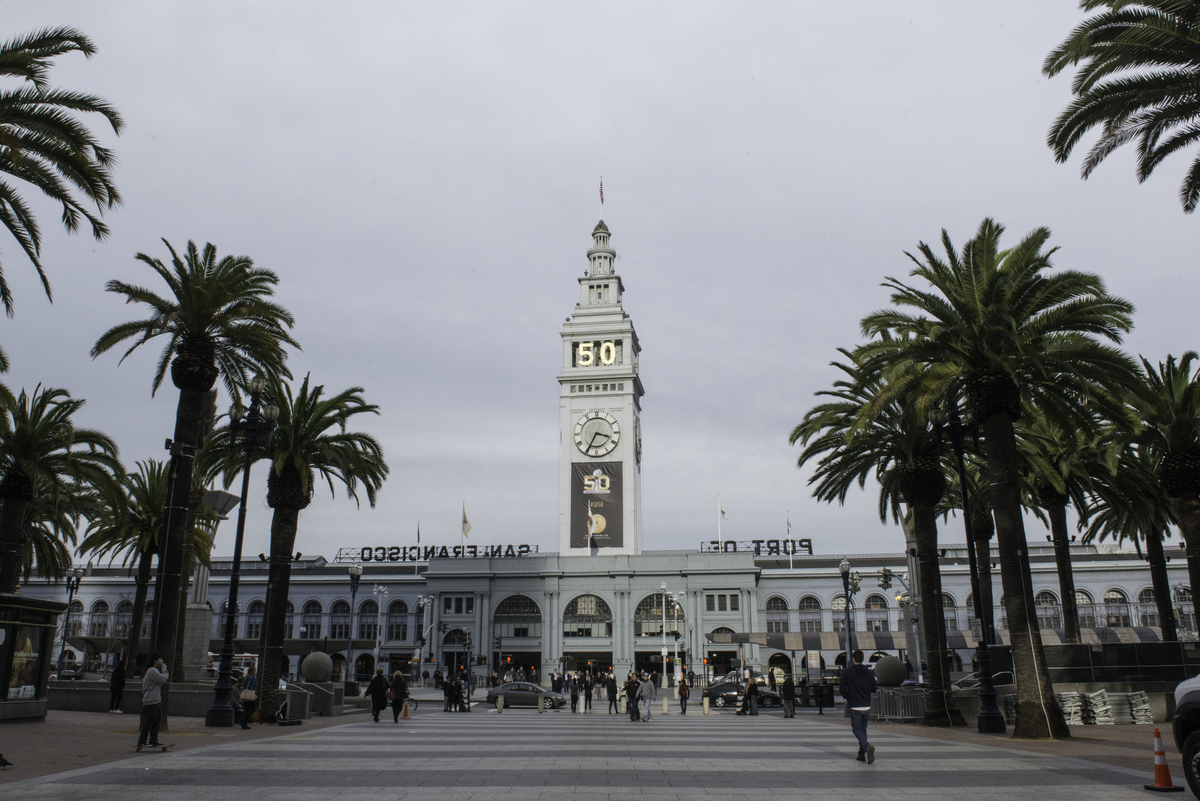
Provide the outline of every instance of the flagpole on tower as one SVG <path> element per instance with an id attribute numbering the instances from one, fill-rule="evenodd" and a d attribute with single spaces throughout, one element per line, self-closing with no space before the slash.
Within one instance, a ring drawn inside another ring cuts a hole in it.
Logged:
<path id="1" fill-rule="evenodd" d="M 723 541 L 721 525 L 721 520 L 723 513 L 720 502 L 718 492 L 717 497 L 717 503 L 718 511 L 717 515 L 719 548 L 722 553 L 723 551 Z"/>

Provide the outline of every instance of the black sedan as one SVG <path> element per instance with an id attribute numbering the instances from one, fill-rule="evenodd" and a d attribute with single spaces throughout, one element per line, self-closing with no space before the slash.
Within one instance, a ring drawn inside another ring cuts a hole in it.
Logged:
<path id="1" fill-rule="evenodd" d="M 526 682 L 510 682 L 488 690 L 486 702 L 497 706 L 499 696 L 503 694 L 505 706 L 537 706 L 539 695 L 544 698 L 543 705 L 548 708 L 558 708 L 566 705 L 566 699 L 561 695 L 534 684 Z"/>
<path id="2" fill-rule="evenodd" d="M 744 683 L 728 681 L 712 685 L 703 691 L 702 697 L 710 699 L 710 704 L 718 707 L 733 706 L 739 706 L 742 699 L 742 693 L 745 687 Z M 758 706 L 766 708 L 782 705 L 780 697 L 775 691 L 759 686 Z"/>

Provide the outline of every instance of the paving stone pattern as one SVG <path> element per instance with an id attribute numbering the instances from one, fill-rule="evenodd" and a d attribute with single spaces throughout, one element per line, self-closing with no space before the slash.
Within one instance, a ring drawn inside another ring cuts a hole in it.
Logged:
<path id="1" fill-rule="evenodd" d="M 288 799 L 524 799 L 681 799 L 806 797 L 859 799 L 872 789 L 892 796 L 933 797 L 943 800 L 1085 799 L 1095 801 L 1144 797 L 1145 773 L 1085 761 L 984 746 L 951 743 L 890 733 L 883 726 L 871 731 L 878 758 L 873 766 L 855 761 L 856 741 L 846 727 L 769 715 L 748 718 L 722 714 L 656 715 L 651 723 L 633 722 L 620 715 L 507 710 L 502 714 L 477 706 L 474 714 L 424 714 L 399 724 L 363 722 L 239 744 L 224 744 L 172 754 L 143 753 L 123 761 L 5 785 L 4 799 L 56 799 L 69 798 L 174 801 L 229 798 L 269 801 Z"/>

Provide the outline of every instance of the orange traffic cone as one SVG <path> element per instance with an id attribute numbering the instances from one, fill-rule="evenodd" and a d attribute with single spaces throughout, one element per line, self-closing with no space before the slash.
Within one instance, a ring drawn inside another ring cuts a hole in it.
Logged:
<path id="1" fill-rule="evenodd" d="M 1144 785 L 1144 789 L 1162 792 L 1183 792 L 1183 786 L 1173 786 L 1159 729 L 1155 728 L 1154 733 L 1155 765 L 1155 785 Z"/>
<path id="2" fill-rule="evenodd" d="M 408 705 L 406 700 L 402 705 L 402 719 L 409 719 Z"/>

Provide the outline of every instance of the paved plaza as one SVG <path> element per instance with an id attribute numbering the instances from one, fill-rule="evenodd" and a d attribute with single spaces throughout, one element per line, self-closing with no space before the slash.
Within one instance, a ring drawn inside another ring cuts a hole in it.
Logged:
<path id="1" fill-rule="evenodd" d="M 70 798 L 173 801 L 234 797 L 265 801 L 273 799 L 533 799 L 708 799 L 714 796 L 860 798 L 874 790 L 902 796 L 983 801 L 990 799 L 1125 799 L 1142 797 L 1149 772 L 1049 754 L 906 735 L 886 726 L 873 726 L 871 738 L 879 753 L 874 766 L 855 761 L 856 743 L 849 728 L 834 721 L 764 715 L 752 718 L 723 714 L 656 715 L 651 723 L 632 723 L 626 716 L 508 709 L 502 714 L 478 705 L 471 714 L 446 714 L 430 710 L 402 723 L 361 721 L 241 742 L 226 742 L 173 753 L 145 752 L 114 762 L 1 785 L 5 800 Z"/>

